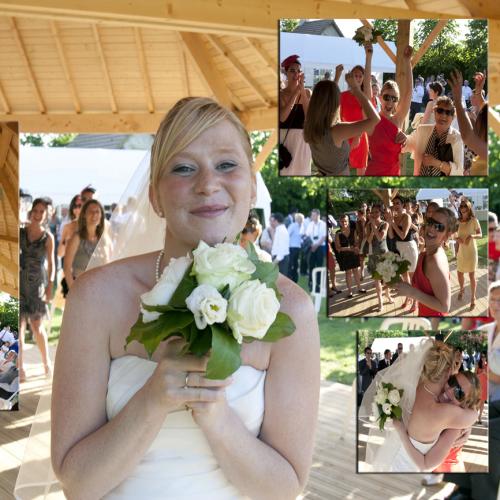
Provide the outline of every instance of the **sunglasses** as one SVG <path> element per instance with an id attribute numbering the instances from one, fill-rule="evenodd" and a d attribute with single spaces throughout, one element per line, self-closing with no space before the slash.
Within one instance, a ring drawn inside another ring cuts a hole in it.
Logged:
<path id="1" fill-rule="evenodd" d="M 441 233 L 445 231 L 446 229 L 446 225 L 435 220 L 430 217 L 426 219 L 425 224 L 426 226 L 430 226 L 434 228 L 437 231 Z"/>
<path id="2" fill-rule="evenodd" d="M 439 115 L 445 114 L 448 116 L 453 116 L 454 114 L 454 110 L 446 109 L 438 107 L 435 109 L 436 113 L 441 114 Z"/>
<path id="3" fill-rule="evenodd" d="M 464 400 L 465 398 L 465 393 L 457 380 L 455 375 L 452 375 L 448 380 L 448 384 L 453 390 L 455 399 L 460 402 Z"/>
<path id="4" fill-rule="evenodd" d="M 383 95 L 382 96 L 383 100 L 387 102 L 389 101 L 396 102 L 398 101 L 398 97 L 397 96 L 387 95 L 389 94 L 385 94 Z"/>

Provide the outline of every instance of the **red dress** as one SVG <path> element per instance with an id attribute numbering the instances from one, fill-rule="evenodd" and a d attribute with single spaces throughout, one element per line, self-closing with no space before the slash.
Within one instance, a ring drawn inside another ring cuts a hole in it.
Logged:
<path id="1" fill-rule="evenodd" d="M 460 447 L 452 448 L 448 454 L 445 459 L 437 468 L 432 471 L 435 473 L 448 473 L 453 472 L 453 467 L 457 465 L 462 462 L 461 452 L 463 447 L 461 445 Z"/>
<path id="2" fill-rule="evenodd" d="M 356 97 L 349 91 L 341 92 L 340 101 L 341 110 L 340 108 L 341 121 L 350 122 L 356 122 L 364 119 L 363 112 L 360 104 Z M 349 157 L 349 163 L 351 168 L 366 168 L 368 159 L 368 138 L 366 133 L 363 133 L 360 138 L 359 146 L 351 149 Z M 349 139 L 349 144 L 352 144 L 353 139 Z"/>
<path id="3" fill-rule="evenodd" d="M 424 252 L 419 255 L 416 268 L 413 277 L 412 282 L 412 286 L 416 288 L 424 293 L 429 295 L 434 296 L 434 293 L 430 282 L 428 278 L 424 275 L 423 265 L 426 253 Z M 430 308 L 419 302 L 418 305 L 418 316 L 429 317 L 442 317 L 447 316 L 443 313 Z"/>
<path id="4" fill-rule="evenodd" d="M 399 130 L 394 123 L 384 116 L 380 115 L 381 120 L 376 126 L 372 134 L 369 138 L 369 146 L 370 158 L 365 175 L 370 176 L 400 176 L 400 167 L 399 156 L 403 145 L 394 143 Z"/>
<path id="5" fill-rule="evenodd" d="M 497 249 L 495 240 L 490 240 L 488 243 L 488 258 L 491 260 L 498 261 L 500 258 L 500 253 Z"/>

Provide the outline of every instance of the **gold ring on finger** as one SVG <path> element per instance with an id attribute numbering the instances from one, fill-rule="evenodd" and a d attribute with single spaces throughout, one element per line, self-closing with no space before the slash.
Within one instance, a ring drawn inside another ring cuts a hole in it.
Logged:
<path id="1" fill-rule="evenodd" d="M 189 376 L 189 372 L 187 372 L 185 378 L 185 382 L 184 389 L 187 389 L 188 388 Z"/>

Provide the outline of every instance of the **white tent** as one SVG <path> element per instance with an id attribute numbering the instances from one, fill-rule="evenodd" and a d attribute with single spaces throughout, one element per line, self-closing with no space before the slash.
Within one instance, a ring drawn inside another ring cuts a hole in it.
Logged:
<path id="1" fill-rule="evenodd" d="M 430 337 L 426 336 L 422 336 L 420 337 L 403 337 L 381 338 L 376 338 L 371 345 L 372 351 L 375 354 L 379 354 L 379 359 L 383 359 L 384 352 L 386 349 L 390 349 L 392 353 L 396 352 L 398 343 L 403 343 L 403 353 L 408 353 L 413 349 L 420 345 L 421 342 L 424 342 Z M 360 356 L 364 353 L 360 352 Z"/>
<path id="2" fill-rule="evenodd" d="M 360 46 L 353 40 L 349 38 L 329 36 L 311 35 L 296 33 L 281 32 L 280 37 L 280 61 L 293 54 L 299 55 L 303 70 L 305 74 L 305 83 L 307 87 L 312 87 L 314 82 L 314 70 L 327 70 L 333 72 L 338 64 L 344 64 L 344 74 L 354 66 L 365 64 L 365 53 L 364 48 Z M 376 74 L 387 73 L 395 73 L 396 69 L 395 64 L 382 49 L 379 44 L 375 44 L 372 62 L 372 73 Z M 343 77 L 338 83 L 343 91 L 347 88 Z M 395 54 L 396 48 L 394 42 L 386 42 Z"/>
<path id="3" fill-rule="evenodd" d="M 488 206 L 488 189 L 464 188 L 465 189 L 458 188 L 454 188 L 454 190 L 464 195 L 471 200 L 476 208 L 480 207 L 484 210 L 486 210 Z M 423 188 L 418 191 L 416 197 L 416 201 L 427 201 L 439 199 L 443 199 L 446 203 L 442 206 L 448 206 L 449 204 L 447 201 L 451 192 L 447 189 L 443 189 Z"/>
<path id="4" fill-rule="evenodd" d="M 97 189 L 97 198 L 104 204 L 118 202 L 137 166 L 146 155 L 146 151 L 136 150 L 126 150 L 31 147 L 22 147 L 20 154 L 20 188 L 35 197 L 42 196 L 48 196 L 52 198 L 55 206 L 62 204 L 68 205 L 72 197 L 89 184 Z M 257 195 L 256 208 L 263 209 L 266 221 L 270 218 L 271 210 L 271 197 L 259 172 L 257 178 Z"/>

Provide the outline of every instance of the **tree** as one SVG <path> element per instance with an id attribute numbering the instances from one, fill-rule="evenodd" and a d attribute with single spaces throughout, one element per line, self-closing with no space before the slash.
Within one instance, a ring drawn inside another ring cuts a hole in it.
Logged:
<path id="1" fill-rule="evenodd" d="M 20 141 L 21 145 L 25 146 L 40 147 L 44 146 L 44 142 L 41 134 L 20 134 Z"/>
<path id="2" fill-rule="evenodd" d="M 374 29 L 378 30 L 382 32 L 382 37 L 385 41 L 389 41 L 396 42 L 398 27 L 398 21 L 391 19 L 375 19 L 372 25 L 373 25 Z"/>
<path id="3" fill-rule="evenodd" d="M 299 25 L 300 19 L 280 19 L 280 31 L 283 32 L 293 32 L 295 28 Z"/>
<path id="4" fill-rule="evenodd" d="M 18 330 L 19 302 L 16 298 L 8 296 L 10 297 L 4 302 L 0 302 L 0 329 L 7 325 L 11 325 L 11 329 Z"/>
<path id="5" fill-rule="evenodd" d="M 50 147 L 64 147 L 68 144 L 75 138 L 77 134 L 66 133 L 68 134 L 20 134 L 20 143 L 24 146 L 41 147 L 45 146 Z"/>

